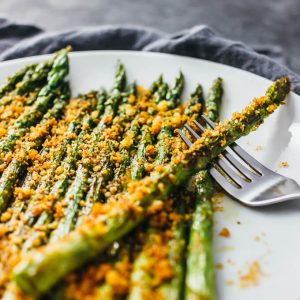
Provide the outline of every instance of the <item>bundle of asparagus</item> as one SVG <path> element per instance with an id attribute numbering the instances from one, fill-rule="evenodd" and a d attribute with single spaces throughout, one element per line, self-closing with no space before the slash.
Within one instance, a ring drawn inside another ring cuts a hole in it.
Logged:
<path id="1" fill-rule="evenodd" d="M 65 78 L 68 73 L 68 49 L 63 49 L 47 62 L 26 67 L 7 80 L 0 89 L 0 146 L 1 150 L 0 207 L 1 212 L 0 237 L 1 256 L 0 261 L 0 291 L 2 299 L 150 299 L 214 299 L 214 284 L 212 246 L 212 230 L 213 210 L 211 199 L 216 188 L 206 169 L 210 161 L 221 153 L 226 146 L 254 129 L 283 102 L 289 91 L 289 82 L 287 78 L 279 79 L 271 86 L 263 97 L 253 100 L 243 112 L 234 114 L 231 120 L 223 124 L 218 124 L 214 130 L 207 129 L 189 150 L 175 133 L 184 123 L 198 118 L 203 113 L 218 123 L 223 91 L 221 78 L 216 79 L 205 98 L 201 85 L 197 86 L 186 103 L 182 105 L 181 96 L 184 86 L 184 76 L 180 72 L 170 87 L 161 76 L 147 90 L 133 83 L 127 84 L 125 70 L 122 64 L 118 63 L 113 87 L 109 90 L 92 91 L 76 98 L 70 98 L 69 88 Z"/>

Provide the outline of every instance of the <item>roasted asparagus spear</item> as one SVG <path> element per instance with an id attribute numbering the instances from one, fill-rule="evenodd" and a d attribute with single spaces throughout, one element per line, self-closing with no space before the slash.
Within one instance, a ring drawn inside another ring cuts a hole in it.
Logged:
<path id="1" fill-rule="evenodd" d="M 213 210 L 211 201 L 214 191 L 214 185 L 213 181 L 210 177 L 208 171 L 202 171 L 192 179 L 194 187 L 196 191 L 196 199 L 195 210 L 193 214 L 192 222 L 190 230 L 189 239 L 185 284 L 185 298 L 190 300 L 195 299 L 204 299 L 211 300 L 215 299 L 215 290 L 213 266 L 212 244 L 213 230 Z M 222 100 L 223 89 L 221 77 L 214 81 L 207 98 L 205 102 L 205 114 L 209 116 L 212 121 L 216 122 L 219 120 L 220 108 Z"/>

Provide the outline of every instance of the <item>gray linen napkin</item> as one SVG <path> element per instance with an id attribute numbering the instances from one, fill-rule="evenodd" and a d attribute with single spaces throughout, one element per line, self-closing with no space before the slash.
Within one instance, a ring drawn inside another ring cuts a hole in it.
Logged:
<path id="1" fill-rule="evenodd" d="M 96 50 L 135 50 L 161 52 L 193 57 L 200 58 L 221 63 L 243 69 L 267 78 L 273 80 L 285 75 L 290 76 L 293 91 L 300 94 L 300 76 L 290 70 L 283 65 L 280 54 L 277 49 L 261 48 L 259 53 L 242 43 L 223 38 L 219 36 L 210 28 L 204 25 L 196 26 L 171 35 L 147 28 L 132 26 L 104 26 L 84 28 L 60 32 L 46 32 L 37 26 L 31 25 L 17 24 L 4 19 L 0 19 L 0 60 L 6 60 L 23 57 L 41 54 L 50 53 L 71 44 L 75 51 Z"/>

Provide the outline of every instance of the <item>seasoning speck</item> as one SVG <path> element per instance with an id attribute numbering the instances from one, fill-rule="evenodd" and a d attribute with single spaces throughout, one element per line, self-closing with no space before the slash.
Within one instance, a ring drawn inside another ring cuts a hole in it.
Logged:
<path id="1" fill-rule="evenodd" d="M 261 145 L 259 144 L 257 144 L 255 150 L 258 151 L 262 150 L 263 149 Z"/>
<path id="2" fill-rule="evenodd" d="M 225 227 L 219 232 L 219 236 L 226 237 L 224 238 L 229 238 L 231 234 L 230 235 L 230 231 L 226 228 Z"/>
<path id="3" fill-rule="evenodd" d="M 277 165 L 281 168 L 288 167 L 289 165 L 290 164 L 286 161 L 283 161 L 281 162 Z"/>

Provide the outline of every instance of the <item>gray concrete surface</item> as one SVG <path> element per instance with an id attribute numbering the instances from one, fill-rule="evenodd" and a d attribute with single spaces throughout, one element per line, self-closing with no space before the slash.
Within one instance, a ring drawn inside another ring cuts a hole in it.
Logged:
<path id="1" fill-rule="evenodd" d="M 283 50 L 287 65 L 292 69 L 300 74 L 300 0 L 253 0 L 249 1 L 235 0 L 85 0 L 0 0 L 0 15 L 21 22 L 32 22 L 40 25 L 48 30 L 60 30 L 83 26 L 107 24 L 136 24 L 153 27 L 168 32 L 172 32 L 198 24 L 208 24 L 225 37 L 242 41 L 252 46 L 280 46 Z"/>

